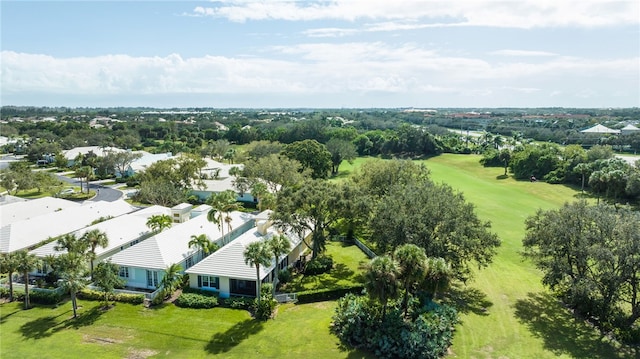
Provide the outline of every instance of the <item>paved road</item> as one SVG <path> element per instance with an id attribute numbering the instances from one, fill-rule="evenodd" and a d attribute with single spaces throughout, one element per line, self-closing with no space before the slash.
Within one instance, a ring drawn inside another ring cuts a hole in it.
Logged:
<path id="1" fill-rule="evenodd" d="M 103 186 L 98 183 L 91 183 L 90 181 L 89 188 L 96 191 L 96 196 L 88 201 L 104 201 L 111 202 L 116 201 L 122 197 L 123 193 L 116 189 L 111 188 L 107 186 Z M 59 179 L 65 182 L 75 186 L 80 186 L 80 181 L 76 178 L 72 178 L 60 175 L 56 175 Z M 83 183 L 83 188 L 87 189 L 85 188 L 86 184 Z"/>

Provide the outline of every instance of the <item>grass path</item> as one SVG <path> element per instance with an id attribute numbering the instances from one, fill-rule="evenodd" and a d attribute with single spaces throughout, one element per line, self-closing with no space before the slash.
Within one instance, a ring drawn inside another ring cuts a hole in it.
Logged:
<path id="1" fill-rule="evenodd" d="M 476 279 L 460 289 L 470 301 L 468 310 L 462 312 L 462 325 L 458 326 L 452 349 L 453 357 L 474 358 L 609 358 L 625 357 L 620 350 L 605 342 L 583 322 L 574 320 L 564 308 L 556 302 L 540 284 L 540 272 L 520 256 L 521 242 L 525 232 L 524 220 L 539 209 L 557 208 L 566 202 L 577 199 L 580 194 L 574 190 L 560 185 L 550 185 L 542 182 L 516 181 L 511 178 L 501 179 L 502 168 L 484 168 L 478 165 L 479 156 L 442 155 L 425 161 L 435 182 L 443 182 L 464 193 L 465 198 L 475 204 L 479 218 L 492 221 L 492 229 L 503 241 L 494 262 L 487 268 L 476 272 Z"/>

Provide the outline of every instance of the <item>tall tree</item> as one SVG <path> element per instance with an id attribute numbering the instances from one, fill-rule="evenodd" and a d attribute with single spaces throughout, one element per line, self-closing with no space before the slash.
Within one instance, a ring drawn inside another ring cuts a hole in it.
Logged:
<path id="1" fill-rule="evenodd" d="M 525 222 L 527 231 L 523 243 L 526 257 L 530 258 L 543 273 L 542 282 L 558 293 L 571 306 L 584 315 L 597 317 L 599 323 L 612 322 L 613 312 L 618 308 L 630 308 L 625 313 L 629 328 L 640 316 L 640 214 L 629 209 L 603 205 L 590 206 L 584 201 L 566 204 L 558 210 L 539 211 Z"/>
<path id="2" fill-rule="evenodd" d="M 97 257 L 96 252 L 97 247 L 105 248 L 108 246 L 109 240 L 106 233 L 97 229 L 93 229 L 83 234 L 82 239 L 88 243 L 89 247 L 89 254 L 88 252 L 90 267 L 91 279 L 93 282 L 94 262 Z"/>
<path id="3" fill-rule="evenodd" d="M 148 227 L 155 233 L 159 233 L 168 228 L 172 227 L 172 220 L 170 216 L 165 214 L 166 215 L 153 215 L 149 217 L 146 223 L 147 227 Z"/>
<path id="4" fill-rule="evenodd" d="M 273 235 L 267 242 L 268 247 L 274 257 L 275 262 L 274 275 L 274 283 L 276 283 L 278 282 L 278 274 L 280 259 L 281 256 L 289 253 L 291 249 L 291 243 L 288 237 L 282 233 L 278 235 Z M 273 292 L 275 295 L 276 285 L 274 284 L 273 289 Z"/>
<path id="5" fill-rule="evenodd" d="M 415 182 L 390 186 L 387 194 L 378 201 L 370 221 L 371 237 L 381 251 L 393 250 L 402 244 L 413 243 L 423 248 L 431 256 L 444 258 L 451 265 L 456 278 L 464 281 L 471 277 L 470 264 L 474 262 L 478 267 L 485 267 L 490 263 L 500 242 L 497 236 L 489 231 L 490 224 L 479 219 L 474 211 L 474 206 L 466 201 L 461 193 L 455 193 L 452 188 L 443 184 L 437 185 L 426 178 Z"/>
<path id="6" fill-rule="evenodd" d="M 209 255 L 209 254 L 213 253 L 218 249 L 218 245 L 214 242 L 212 242 L 206 234 L 202 234 L 198 235 L 191 235 L 191 239 L 188 244 L 190 249 L 194 247 L 199 249 L 201 255 L 201 259 L 203 259 Z"/>
<path id="7" fill-rule="evenodd" d="M 124 285 L 124 280 L 119 277 L 119 266 L 115 264 L 108 261 L 106 262 L 102 262 L 97 265 L 95 269 L 95 284 L 104 294 L 105 307 L 108 307 L 109 303 L 109 296 L 113 291 L 116 287 Z"/>
<path id="8" fill-rule="evenodd" d="M 131 164 L 142 157 L 142 153 L 136 153 L 128 151 L 114 151 L 108 153 L 105 157 L 109 158 L 108 162 L 112 162 L 114 165 L 116 170 L 116 174 L 124 178 L 129 177 L 130 173 L 129 169 L 130 169 Z"/>
<path id="9" fill-rule="evenodd" d="M 434 299 L 437 298 L 439 291 L 443 291 L 448 289 L 453 273 L 449 264 L 442 258 L 435 258 L 431 257 L 427 259 L 427 271 L 425 277 L 424 277 L 426 289 L 431 292 Z"/>
<path id="10" fill-rule="evenodd" d="M 281 189 L 293 186 L 301 181 L 306 177 L 310 175 L 310 170 L 304 170 L 301 163 L 288 157 L 272 154 L 267 156 L 247 161 L 244 167 L 244 176 L 254 181 L 254 183 L 259 181 L 265 183 L 271 193 L 278 193 Z"/>
<path id="11" fill-rule="evenodd" d="M 402 286 L 404 293 L 402 304 L 402 308 L 407 316 L 409 296 L 414 295 L 418 285 L 423 280 L 427 273 L 427 257 L 423 249 L 413 244 L 405 244 L 396 248 L 393 254 L 394 259 L 398 265 L 398 279 Z"/>
<path id="12" fill-rule="evenodd" d="M 276 225 L 282 228 L 291 228 L 305 241 L 305 232 L 311 232 L 312 236 L 312 257 L 316 258 L 324 249 L 326 240 L 326 231 L 339 219 L 338 205 L 340 193 L 336 185 L 327 181 L 317 179 L 304 181 L 298 188 L 287 188 L 278 194 L 276 209 L 272 215 Z"/>
<path id="13" fill-rule="evenodd" d="M 22 250 L 15 253 L 16 259 L 18 263 L 17 270 L 18 272 L 22 273 L 25 287 L 24 309 L 30 309 L 29 286 L 29 273 L 35 269 L 39 264 L 40 262 L 37 257 L 33 254 L 29 254 L 27 250 Z"/>
<path id="14" fill-rule="evenodd" d="M 283 151 L 283 154 L 291 159 L 296 160 L 302 164 L 302 169 L 310 169 L 312 178 L 319 179 L 326 178 L 331 168 L 331 154 L 327 149 L 325 145 L 315 140 L 301 140 L 287 145 Z"/>
<path id="15" fill-rule="evenodd" d="M 242 208 L 241 204 L 237 202 L 235 192 L 231 190 L 227 190 L 219 193 L 213 193 L 208 200 L 208 204 L 212 205 L 213 216 L 211 221 L 217 223 L 222 233 L 222 240 L 223 244 L 226 244 L 230 238 L 225 238 L 224 231 L 224 225 L 227 224 L 227 228 L 229 235 L 232 230 L 232 218 L 229 214 L 233 211 L 237 211 Z M 218 217 L 215 220 L 216 212 Z"/>
<path id="16" fill-rule="evenodd" d="M 73 317 L 77 319 L 77 293 L 88 285 L 84 275 L 85 265 L 85 257 L 79 253 L 69 252 L 59 256 L 56 261 L 61 273 L 61 281 L 62 286 L 70 295 L 72 303 L 73 313 Z"/>
<path id="17" fill-rule="evenodd" d="M 397 298 L 399 293 L 398 277 L 399 273 L 396 262 L 388 256 L 378 256 L 371 260 L 364 273 L 365 288 L 369 296 L 379 301 L 382 305 L 382 318 L 384 318 L 389 300 Z"/>
<path id="18" fill-rule="evenodd" d="M 8 278 L 9 286 L 9 301 L 13 301 L 14 294 L 13 287 L 13 274 L 18 271 L 19 264 L 18 259 L 14 253 L 8 252 L 10 253 L 4 253 L 0 254 L 0 273 L 6 273 Z"/>
<path id="19" fill-rule="evenodd" d="M 83 178 L 86 184 L 87 193 L 89 193 L 89 182 L 91 179 L 93 175 L 93 168 L 89 166 L 83 166 L 78 168 L 77 168 L 75 173 L 76 177 L 78 177 L 80 181 L 80 191 L 82 194 L 83 190 L 82 186 Z"/>
<path id="20" fill-rule="evenodd" d="M 249 244 L 246 248 L 243 254 L 245 262 L 248 265 L 254 266 L 256 270 L 256 296 L 259 303 L 261 300 L 261 287 L 260 270 L 260 266 L 268 267 L 271 263 L 271 254 L 268 247 L 263 243 L 265 242 L 257 241 Z"/>
<path id="21" fill-rule="evenodd" d="M 263 183 L 259 181 L 255 181 L 251 187 L 251 195 L 258 200 L 258 210 L 262 212 L 262 203 L 265 195 L 267 195 L 268 191 L 268 190 L 267 186 Z"/>
<path id="22" fill-rule="evenodd" d="M 350 163 L 357 157 L 357 153 L 355 145 L 351 142 L 347 140 L 334 137 L 326 143 L 326 147 L 331 155 L 331 174 L 335 176 L 338 172 L 339 167 L 342 162 L 346 160 Z"/>

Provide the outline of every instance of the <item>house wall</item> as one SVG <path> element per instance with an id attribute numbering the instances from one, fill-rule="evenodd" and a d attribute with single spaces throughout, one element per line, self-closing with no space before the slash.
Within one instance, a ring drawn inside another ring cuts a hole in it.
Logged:
<path id="1" fill-rule="evenodd" d="M 220 298 L 229 298 L 230 294 L 230 286 L 228 277 L 219 277 L 219 287 L 221 287 L 217 290 Z M 217 292 L 214 289 L 206 287 L 198 287 L 198 274 L 189 274 L 189 285 L 191 288 L 210 291 Z"/>
<path id="2" fill-rule="evenodd" d="M 189 194 L 190 195 L 194 195 L 198 197 L 200 201 L 205 201 L 211 197 L 211 196 L 214 192 L 213 191 L 195 190 L 191 190 Z M 252 202 L 257 203 L 257 199 L 256 199 L 248 193 L 245 193 L 245 194 L 241 196 L 237 193 L 236 194 L 236 200 L 242 202 Z"/>

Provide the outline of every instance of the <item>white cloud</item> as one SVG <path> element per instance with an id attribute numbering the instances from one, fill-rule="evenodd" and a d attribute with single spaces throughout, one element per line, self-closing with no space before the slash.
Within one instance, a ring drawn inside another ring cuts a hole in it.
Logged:
<path id="1" fill-rule="evenodd" d="M 393 21 L 427 21 L 439 26 L 449 26 L 453 25 L 523 28 L 548 27 L 588 27 L 615 26 L 640 23 L 640 4 L 633 0 L 612 1 L 608 0 L 573 0 L 567 1 L 545 0 L 519 0 L 499 1 L 493 0 L 455 1 L 411 0 L 394 1 L 382 0 L 340 0 L 338 1 L 274 1 L 252 2 L 241 1 L 217 2 L 217 6 L 207 7 L 198 6 L 192 11 L 195 15 L 225 18 L 231 21 L 240 22 L 262 20 L 310 21 L 315 20 L 333 20 L 354 21 L 358 20 Z M 404 24 L 409 28 L 421 25 L 415 24 Z"/>
<path id="2" fill-rule="evenodd" d="M 505 50 L 501 50 L 490 52 L 491 55 L 514 56 L 533 56 L 537 57 L 542 56 L 542 57 L 553 56 L 557 56 L 557 54 L 549 52 L 543 51 L 518 50 L 503 49 Z"/>
<path id="3" fill-rule="evenodd" d="M 508 56 L 495 63 L 484 59 L 450 55 L 409 43 L 393 46 L 380 42 L 364 43 L 355 42 L 342 44 L 320 43 L 270 48 L 260 57 L 235 57 L 209 56 L 184 58 L 176 54 L 163 57 L 136 57 L 124 55 L 112 55 L 89 57 L 58 58 L 50 56 L 3 51 L 0 72 L 3 99 L 38 93 L 80 96 L 198 95 L 235 96 L 239 98 L 278 96 L 285 98 L 303 98 L 311 102 L 331 98 L 340 105 L 358 106 L 350 101 L 359 98 L 369 107 L 379 104 L 365 101 L 373 92 L 396 102 L 443 96 L 441 101 L 457 101 L 469 106 L 478 106 L 479 99 L 505 101 L 498 104 L 515 106 L 531 104 L 532 96 L 554 97 L 560 101 L 570 94 L 575 97 L 616 95 L 631 105 L 638 105 L 639 69 L 640 58 L 591 59 L 557 56 L 536 56 L 530 60 L 525 56 Z M 421 105 L 413 100 L 406 105 Z M 431 104 L 446 107 L 445 102 Z M 570 102 L 558 105 L 570 106 Z M 592 87 L 599 90 L 589 92 Z"/>

